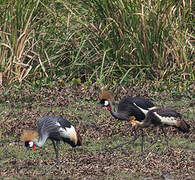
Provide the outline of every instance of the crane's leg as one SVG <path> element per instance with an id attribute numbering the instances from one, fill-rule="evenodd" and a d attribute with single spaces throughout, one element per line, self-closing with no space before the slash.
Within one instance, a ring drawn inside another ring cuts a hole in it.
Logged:
<path id="1" fill-rule="evenodd" d="M 161 129 L 165 137 L 165 140 L 168 148 L 169 150 L 168 138 L 165 132 L 163 127 L 161 127 Z"/>
<path id="2" fill-rule="evenodd" d="M 158 127 L 156 134 L 156 136 L 155 136 L 153 141 L 152 142 L 149 146 L 150 147 L 148 147 L 144 150 L 146 151 L 152 147 L 157 141 L 159 134 L 159 129 Z"/>
<path id="3" fill-rule="evenodd" d="M 138 137 L 137 134 L 137 129 L 138 129 L 140 124 L 143 124 L 143 122 L 140 122 L 136 120 L 134 116 L 131 116 L 130 119 L 129 125 L 130 124 L 133 126 L 132 129 L 134 133 L 134 140 L 133 138 L 132 142 L 133 144 Z M 141 129 L 142 143 L 141 142 L 142 148 L 141 152 L 142 151 L 143 153 L 143 149 L 144 137 L 144 132 L 142 128 Z"/>
<path id="4" fill-rule="evenodd" d="M 132 130 L 131 136 L 133 136 L 132 140 L 129 142 L 132 143 L 134 145 L 135 142 L 138 137 L 137 132 L 137 130 L 135 126 L 134 127 L 133 125 Z"/>
<path id="5" fill-rule="evenodd" d="M 131 127 L 133 128 L 132 131 L 133 133 L 134 131 L 134 134 L 132 133 L 133 137 L 130 142 L 128 141 L 124 143 L 118 145 L 109 149 L 110 150 L 114 150 L 123 146 L 130 143 L 130 144 L 134 144 L 136 139 L 138 138 L 137 132 L 136 129 L 137 131 L 136 127 Z"/>
<path id="6" fill-rule="evenodd" d="M 131 141 L 130 143 L 134 144 L 135 142 L 136 139 L 137 141 L 138 135 L 137 136 L 138 125 L 137 127 L 138 122 L 133 115 L 132 117 L 131 115 L 129 124 L 132 125 L 132 131 L 131 135 L 135 136 L 134 137 Z"/>
<path id="7" fill-rule="evenodd" d="M 39 176 L 43 176 L 44 175 L 52 169 L 52 168 L 56 166 L 57 163 L 57 167 L 59 165 L 58 152 L 59 141 L 56 141 L 56 145 L 54 140 L 51 140 L 54 147 L 54 148 L 56 155 L 56 163 L 49 168 L 44 170 L 40 175 L 39 173 Z"/>
<path id="8" fill-rule="evenodd" d="M 137 125 L 141 123 L 140 122 L 136 120 L 134 116 L 132 117 L 130 117 L 130 122 L 128 123 L 134 126 L 132 127 L 133 129 L 134 134 L 135 132 L 134 137 L 134 139 L 132 141 L 133 144 L 137 138 L 137 131 L 136 131 L 138 127 Z M 140 127 L 141 133 L 141 138 L 142 136 L 141 145 L 141 154 L 143 154 L 143 150 L 144 146 L 143 148 L 144 144 L 144 130 L 141 128 Z"/>
<path id="9" fill-rule="evenodd" d="M 141 134 L 142 138 L 141 145 L 141 152 L 143 155 L 143 151 L 144 141 L 144 132 L 142 128 L 141 129 Z"/>
<path id="10" fill-rule="evenodd" d="M 56 162 L 58 166 L 59 164 L 58 151 L 59 145 L 59 141 L 56 141 L 56 145 L 54 140 L 52 140 L 52 141 L 56 155 Z"/>

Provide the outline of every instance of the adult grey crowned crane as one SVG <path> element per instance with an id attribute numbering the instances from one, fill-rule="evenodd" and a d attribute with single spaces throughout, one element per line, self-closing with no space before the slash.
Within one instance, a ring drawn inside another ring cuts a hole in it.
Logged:
<path id="1" fill-rule="evenodd" d="M 118 104 L 118 108 L 117 111 L 114 111 L 114 100 L 112 92 L 110 91 L 103 90 L 103 91 L 99 93 L 100 103 L 102 107 L 107 107 L 107 110 L 109 110 L 112 116 L 117 119 L 122 120 L 129 121 L 136 120 L 140 122 L 144 120 L 148 111 L 154 108 L 156 108 L 154 104 L 149 100 L 145 98 L 141 97 L 125 97 L 120 100 Z M 142 131 L 142 153 L 143 151 L 143 129 Z M 141 111 L 140 109 L 141 107 Z"/>
<path id="2" fill-rule="evenodd" d="M 34 150 L 36 146 L 41 147 L 45 144 L 46 140 L 49 139 L 52 141 L 56 155 L 56 163 L 59 164 L 58 154 L 58 150 L 60 141 L 62 141 L 65 143 L 67 143 L 73 147 L 80 146 L 82 142 L 81 136 L 79 134 L 75 129 L 73 125 L 67 120 L 61 117 L 55 116 L 45 116 L 38 120 L 37 125 L 37 131 L 29 130 L 24 130 L 23 134 L 21 136 L 21 141 L 25 142 L 26 150 L 28 150 L 32 148 Z"/>
<path id="3" fill-rule="evenodd" d="M 151 125 L 157 126 L 161 128 L 165 136 L 165 139 L 168 146 L 168 141 L 164 130 L 163 127 L 171 126 L 174 127 L 180 131 L 184 133 L 189 133 L 190 127 L 190 126 L 186 121 L 182 120 L 182 115 L 173 109 L 165 108 L 155 108 L 157 109 L 153 109 L 148 112 L 145 119 L 141 122 L 134 120 L 133 119 L 130 123 L 138 127 L 145 128 L 149 127 Z M 151 145 L 155 144 L 157 142 L 158 132 L 157 135 L 156 134 L 155 139 Z"/>

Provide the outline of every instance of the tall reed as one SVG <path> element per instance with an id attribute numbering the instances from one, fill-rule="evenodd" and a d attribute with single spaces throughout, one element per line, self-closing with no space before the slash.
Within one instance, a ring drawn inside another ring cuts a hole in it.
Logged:
<path id="1" fill-rule="evenodd" d="M 194 65 L 193 56 L 194 49 L 193 44 L 194 39 L 193 30 L 193 22 L 192 1 L 172 1 L 130 0 L 88 0 L 82 1 L 68 0 L 46 1 L 32 0 L 26 1 L 2 0 L 0 5 L 0 31 L 1 35 L 0 42 L 0 83 L 10 84 L 15 81 L 22 83 L 23 81 L 31 83 L 40 80 L 46 82 L 60 78 L 67 82 L 77 76 L 85 81 L 97 81 L 101 84 L 111 82 L 118 84 L 143 82 L 147 80 L 167 81 L 169 85 L 184 80 L 193 81 L 195 77 L 193 69 Z"/>

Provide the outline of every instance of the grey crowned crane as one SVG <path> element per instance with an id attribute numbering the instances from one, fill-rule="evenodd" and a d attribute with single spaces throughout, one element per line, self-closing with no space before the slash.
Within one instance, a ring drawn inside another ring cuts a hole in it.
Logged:
<path id="1" fill-rule="evenodd" d="M 150 125 L 157 126 L 161 128 L 165 136 L 165 139 L 168 146 L 168 141 L 166 135 L 166 134 L 163 128 L 169 126 L 175 127 L 175 128 L 184 133 L 189 133 L 190 127 L 190 125 L 182 119 L 182 115 L 173 109 L 165 108 L 155 108 L 157 109 L 153 109 L 148 112 L 144 121 L 140 122 L 139 121 L 133 120 L 130 122 L 131 124 L 138 127 L 145 128 L 149 127 Z M 155 139 L 153 142 L 150 146 L 150 147 L 157 142 L 158 132 L 156 137 L 155 135 Z"/>
<path id="2" fill-rule="evenodd" d="M 118 104 L 118 108 L 116 112 L 114 109 L 114 100 L 112 92 L 104 90 L 105 91 L 103 91 L 99 93 L 100 103 L 102 107 L 107 107 L 107 110 L 109 110 L 112 116 L 117 119 L 120 120 L 122 120 L 130 122 L 133 120 L 139 121 L 140 122 L 144 120 L 148 111 L 154 108 L 156 108 L 154 104 L 149 100 L 145 98 L 141 97 L 125 97 L 120 100 Z M 142 152 L 143 150 L 143 143 L 144 139 L 143 131 L 141 128 L 142 134 Z M 134 141 L 136 138 L 137 137 L 134 137 Z"/>
<path id="3" fill-rule="evenodd" d="M 129 121 L 135 119 L 139 121 L 140 121 L 144 120 L 145 116 L 149 110 L 154 108 L 155 106 L 151 101 L 145 98 L 141 97 L 125 97 L 120 100 L 118 104 L 118 110 L 116 111 L 114 111 L 114 106 L 113 99 L 114 101 L 113 95 L 111 91 L 103 91 L 99 94 L 100 102 L 100 103 L 102 107 L 107 107 L 107 110 L 109 110 L 112 116 L 117 119 L 122 120 Z M 139 109 L 141 108 L 142 110 Z"/>
<path id="4" fill-rule="evenodd" d="M 23 141 L 25 145 L 27 151 L 32 148 L 34 150 L 36 146 L 38 147 L 42 147 L 45 143 L 47 139 L 51 139 L 56 155 L 56 160 L 57 166 L 59 163 L 58 154 L 58 150 L 60 141 L 64 141 L 62 142 L 67 143 L 72 147 L 81 146 L 82 141 L 81 137 L 75 129 L 73 125 L 67 120 L 61 117 L 55 116 L 46 116 L 44 117 L 43 117 L 37 121 L 37 131 L 29 130 L 24 130 L 23 134 L 21 136 L 21 141 Z"/>

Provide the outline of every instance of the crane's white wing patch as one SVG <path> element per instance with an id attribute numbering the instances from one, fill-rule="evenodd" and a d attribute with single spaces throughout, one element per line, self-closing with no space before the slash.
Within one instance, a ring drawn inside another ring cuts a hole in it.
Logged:
<path id="1" fill-rule="evenodd" d="M 71 124 L 71 126 L 69 129 L 68 127 L 64 128 L 60 127 L 59 130 L 60 135 L 65 138 L 68 138 L 75 142 L 77 138 L 76 139 L 77 135 L 75 129 Z"/>
<path id="2" fill-rule="evenodd" d="M 59 130 L 58 130 L 60 134 L 60 136 L 65 137 L 63 138 L 68 138 L 76 144 L 78 139 L 77 138 L 77 134 L 75 129 L 74 126 L 71 125 L 68 129 L 68 127 L 63 128 L 63 126 L 62 128 L 59 122 L 56 122 L 56 125 L 59 126 Z"/>
<path id="3" fill-rule="evenodd" d="M 136 107 L 142 111 L 145 115 L 148 113 L 148 110 L 143 109 L 140 107 L 135 104 L 137 103 L 133 103 Z"/>
<path id="4" fill-rule="evenodd" d="M 29 147 L 33 147 L 33 143 L 34 144 L 31 140 L 29 143 Z"/>
<path id="5" fill-rule="evenodd" d="M 55 126 L 56 125 L 57 126 L 61 126 L 59 122 L 56 122 Z"/>
<path id="6" fill-rule="evenodd" d="M 160 116 L 157 112 L 154 112 L 154 113 L 156 116 L 157 117 L 160 119 L 161 123 L 172 126 L 175 125 L 177 125 L 177 120 L 173 117 Z"/>

